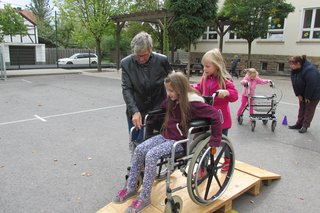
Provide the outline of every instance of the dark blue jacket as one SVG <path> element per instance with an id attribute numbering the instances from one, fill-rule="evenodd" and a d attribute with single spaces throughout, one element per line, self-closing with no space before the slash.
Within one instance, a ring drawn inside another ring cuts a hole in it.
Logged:
<path id="1" fill-rule="evenodd" d="M 292 70 L 291 75 L 291 79 L 294 92 L 296 96 L 301 96 L 305 99 L 316 100 L 320 99 L 320 73 L 318 69 L 309 61 L 306 60 L 302 65 L 300 69 L 294 70 Z"/>

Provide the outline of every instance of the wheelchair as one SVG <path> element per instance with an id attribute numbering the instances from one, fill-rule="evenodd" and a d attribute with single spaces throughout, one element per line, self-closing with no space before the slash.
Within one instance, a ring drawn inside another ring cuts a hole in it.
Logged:
<path id="1" fill-rule="evenodd" d="M 209 144 L 209 140 L 211 135 L 210 130 L 210 123 L 205 120 L 195 120 L 190 123 L 190 127 L 186 139 L 175 142 L 170 154 L 162 157 L 158 160 L 157 169 L 156 181 L 161 181 L 166 179 L 166 184 L 165 213 L 178 213 L 182 212 L 183 202 L 179 196 L 173 194 L 177 191 L 186 188 L 191 199 L 195 204 L 203 206 L 213 204 L 226 190 L 232 178 L 234 169 L 235 161 L 234 149 L 229 139 L 223 134 L 221 143 L 214 154 L 210 151 L 212 150 Z M 144 140 L 160 133 L 160 124 L 162 124 L 165 112 L 162 110 L 156 110 L 148 113 L 145 117 L 143 126 L 144 130 Z M 186 183 L 173 189 L 170 185 L 170 176 L 175 170 L 180 170 L 186 178 Z M 178 144 L 185 144 L 186 149 L 182 152 L 175 151 Z M 138 144 L 131 140 L 131 137 L 134 126 L 130 132 L 130 139 L 131 148 L 135 148 Z M 225 156 L 228 151 L 230 162 L 228 165 L 223 165 Z M 137 190 L 142 184 L 143 176 L 143 172 L 141 172 L 137 186 Z M 228 171 L 220 171 L 225 166 L 229 166 Z M 126 174 L 126 179 L 129 177 Z"/>

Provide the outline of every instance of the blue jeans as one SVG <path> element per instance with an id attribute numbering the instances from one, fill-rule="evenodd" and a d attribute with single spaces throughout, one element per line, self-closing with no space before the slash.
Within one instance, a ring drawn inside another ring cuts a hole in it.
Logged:
<path id="1" fill-rule="evenodd" d="M 134 131 L 133 129 L 132 136 L 132 141 L 138 142 L 142 142 L 143 140 L 143 136 L 144 132 L 143 129 L 135 129 Z M 133 124 L 131 118 L 127 117 L 128 126 L 129 134 L 131 129 L 131 128 L 135 126 Z"/>

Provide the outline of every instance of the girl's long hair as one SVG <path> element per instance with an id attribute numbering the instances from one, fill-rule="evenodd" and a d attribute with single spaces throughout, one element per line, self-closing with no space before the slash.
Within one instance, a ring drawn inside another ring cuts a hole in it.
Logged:
<path id="1" fill-rule="evenodd" d="M 226 85 L 225 81 L 231 79 L 231 77 L 227 70 L 226 69 L 225 62 L 219 49 L 215 48 L 215 49 L 210 50 L 205 53 L 202 58 L 202 64 L 204 64 L 204 62 L 208 62 L 214 64 L 217 68 L 218 69 L 214 72 L 214 76 L 218 78 L 218 82 L 220 90 L 221 89 L 226 89 Z M 202 78 L 204 84 L 204 86 L 207 78 L 207 77 L 204 71 Z"/>
<path id="2" fill-rule="evenodd" d="M 190 106 L 188 98 L 188 93 L 190 92 L 194 92 L 194 91 L 191 87 L 188 80 L 184 74 L 180 72 L 176 72 L 169 74 L 167 78 L 164 81 L 165 84 L 170 84 L 173 90 L 177 93 L 178 97 L 178 101 L 181 114 L 181 119 L 179 125 L 181 129 L 184 134 L 188 131 L 188 125 L 190 117 Z M 169 118 L 174 116 L 173 110 L 177 103 L 169 98 L 168 98 L 166 114 L 162 128 L 165 129 L 167 125 Z"/>

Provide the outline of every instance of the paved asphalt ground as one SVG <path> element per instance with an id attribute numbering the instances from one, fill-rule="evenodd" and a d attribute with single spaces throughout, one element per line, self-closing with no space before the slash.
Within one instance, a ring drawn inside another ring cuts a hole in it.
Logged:
<path id="1" fill-rule="evenodd" d="M 119 188 L 123 186 L 126 167 L 129 165 L 128 137 L 125 114 L 125 106 L 122 98 L 119 72 L 109 70 L 99 73 L 89 70 L 70 70 L 54 69 L 45 71 L 38 70 L 7 71 L 7 80 L 0 80 L 0 213 L 93 213 L 108 204 Z M 289 78 L 284 76 L 262 76 L 271 79 L 277 84 L 274 91 L 266 85 L 259 87 L 258 92 L 269 94 L 276 92 L 280 100 L 280 90 L 283 95 L 277 107 L 276 114 L 278 122 L 275 132 L 271 132 L 270 121 L 266 126 L 259 122 L 252 133 L 247 111 L 242 125 L 238 125 L 235 118 L 229 134 L 235 148 L 236 159 L 281 175 L 281 179 L 273 182 L 270 186 L 263 186 L 261 194 L 257 196 L 243 195 L 233 202 L 233 208 L 240 213 L 299 213 L 303 212 L 314 213 L 319 212 L 320 207 L 319 198 L 320 187 L 319 183 L 320 169 L 320 111 L 318 106 L 311 128 L 304 135 L 290 129 L 281 123 L 285 115 L 289 124 L 294 124 L 298 109 L 297 100 L 293 94 Z M 241 100 L 230 105 L 233 117 L 234 118 Z M 234 79 L 236 86 L 241 93 L 240 79 Z M 190 81 L 198 81 L 198 77 L 192 77 Z"/>

